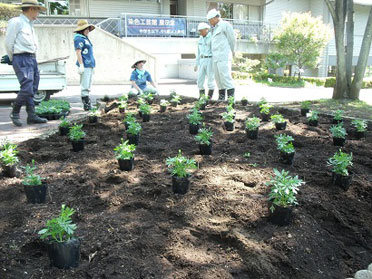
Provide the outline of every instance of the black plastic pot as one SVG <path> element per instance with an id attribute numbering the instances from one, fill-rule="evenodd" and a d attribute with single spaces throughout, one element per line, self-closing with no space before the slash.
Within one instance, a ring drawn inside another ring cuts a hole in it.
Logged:
<path id="1" fill-rule="evenodd" d="M 120 108 L 119 106 L 119 112 L 121 113 L 125 113 L 125 108 Z"/>
<path id="2" fill-rule="evenodd" d="M 154 104 L 153 103 L 153 99 L 149 100 L 150 99 L 146 99 L 146 102 L 150 105 Z"/>
<path id="3" fill-rule="evenodd" d="M 332 172 L 332 184 L 336 186 L 338 186 L 345 190 L 345 191 L 349 189 L 351 183 L 353 178 L 353 174 L 350 170 L 348 176 L 343 176 L 343 175 Z"/>
<path id="4" fill-rule="evenodd" d="M 310 126 L 314 126 L 314 127 L 318 126 L 318 120 L 309 120 L 308 123 Z"/>
<path id="5" fill-rule="evenodd" d="M 258 137 L 258 133 L 259 129 L 258 128 L 254 130 L 247 130 L 246 128 L 246 133 L 248 137 L 248 138 L 253 139 L 257 139 Z"/>
<path id="6" fill-rule="evenodd" d="M 302 116 L 306 116 L 307 114 L 307 112 L 308 114 L 310 110 L 307 108 L 301 108 L 301 114 Z"/>
<path id="7" fill-rule="evenodd" d="M 133 169 L 134 165 L 134 158 L 127 160 L 118 159 L 119 166 L 120 170 L 125 171 L 131 171 Z"/>
<path id="8" fill-rule="evenodd" d="M 98 117 L 96 116 L 89 116 L 89 123 L 97 123 L 98 121 Z"/>
<path id="9" fill-rule="evenodd" d="M 361 139 L 365 137 L 366 137 L 366 131 L 361 132 L 359 131 L 355 131 L 355 135 L 356 139 L 360 140 Z"/>
<path id="10" fill-rule="evenodd" d="M 173 107 L 177 107 L 178 105 L 178 103 L 176 102 L 171 102 L 171 104 Z"/>
<path id="11" fill-rule="evenodd" d="M 127 138 L 129 142 L 129 144 L 135 144 L 137 146 L 139 142 L 139 134 L 135 135 L 129 134 L 127 132 Z"/>
<path id="12" fill-rule="evenodd" d="M 167 108 L 167 106 L 160 106 L 160 112 L 165 112 Z"/>
<path id="13" fill-rule="evenodd" d="M 59 132 L 60 136 L 65 136 L 67 135 L 69 131 L 69 127 L 60 127 L 59 125 Z"/>
<path id="14" fill-rule="evenodd" d="M 346 141 L 346 139 L 344 138 L 337 138 L 333 137 L 333 144 L 336 146 L 344 146 L 344 145 Z"/>
<path id="15" fill-rule="evenodd" d="M 16 177 L 16 169 L 17 171 L 16 165 L 7 166 L 3 165 L 2 164 L 3 174 L 6 177 Z"/>
<path id="16" fill-rule="evenodd" d="M 80 242 L 78 238 L 73 238 L 63 243 L 53 242 L 48 244 L 48 255 L 50 260 L 50 264 L 58 268 L 63 269 L 75 268 L 79 266 L 80 254 Z"/>
<path id="17" fill-rule="evenodd" d="M 285 130 L 286 128 L 287 122 L 282 122 L 284 123 L 275 123 L 275 126 L 277 130 Z"/>
<path id="18" fill-rule="evenodd" d="M 182 177 L 172 176 L 172 189 L 175 194 L 182 194 L 182 195 L 187 193 L 189 188 L 189 183 L 188 177 Z"/>
<path id="19" fill-rule="evenodd" d="M 200 110 L 205 110 L 206 108 L 206 103 L 200 105 Z"/>
<path id="20" fill-rule="evenodd" d="M 140 117 L 142 117 L 143 113 L 140 111 L 138 112 Z"/>
<path id="21" fill-rule="evenodd" d="M 202 155 L 211 155 L 212 151 L 212 143 L 208 145 L 206 144 L 199 144 L 199 148 L 201 156 Z"/>
<path id="22" fill-rule="evenodd" d="M 242 99 L 241 102 L 242 106 L 247 106 L 248 104 L 248 100 L 244 99 Z"/>
<path id="23" fill-rule="evenodd" d="M 24 185 L 24 190 L 27 198 L 27 202 L 35 204 L 36 203 L 38 204 L 45 203 L 46 198 L 47 188 L 48 188 L 46 183 L 42 183 L 42 185 L 36 186 Z"/>
<path id="24" fill-rule="evenodd" d="M 270 116 L 272 116 L 270 114 L 266 114 L 260 113 L 260 114 L 262 121 L 265 121 L 266 122 L 270 120 Z"/>
<path id="25" fill-rule="evenodd" d="M 294 159 L 295 153 L 296 152 L 290 153 L 280 152 L 280 162 L 281 162 L 285 164 L 292 165 Z"/>
<path id="26" fill-rule="evenodd" d="M 150 114 L 142 114 L 143 123 L 144 122 L 149 122 L 150 120 Z"/>
<path id="27" fill-rule="evenodd" d="M 334 119 L 332 120 L 332 124 L 338 124 L 342 122 L 342 120 L 338 120 Z"/>
<path id="28" fill-rule="evenodd" d="M 195 124 L 189 123 L 189 130 L 190 134 L 195 135 L 198 133 L 199 128 L 199 124 Z"/>
<path id="29" fill-rule="evenodd" d="M 290 224 L 292 219 L 292 211 L 293 211 L 292 207 L 285 207 L 279 206 L 270 202 L 269 203 L 269 208 L 270 216 L 269 218 L 272 223 L 275 224 L 282 226 L 285 226 Z M 271 206 L 274 206 L 274 210 L 273 213 L 270 209 Z"/>
<path id="30" fill-rule="evenodd" d="M 84 150 L 84 140 L 80 140 L 76 141 L 70 141 L 72 142 L 73 150 L 74 152 L 78 152 Z"/>
<path id="31" fill-rule="evenodd" d="M 125 128 L 125 130 L 128 130 L 129 126 L 129 123 L 128 122 L 124 122 Z"/>
<path id="32" fill-rule="evenodd" d="M 226 122 L 228 121 L 224 122 L 225 127 L 227 131 L 233 131 L 235 127 L 235 123 L 233 122 Z"/>

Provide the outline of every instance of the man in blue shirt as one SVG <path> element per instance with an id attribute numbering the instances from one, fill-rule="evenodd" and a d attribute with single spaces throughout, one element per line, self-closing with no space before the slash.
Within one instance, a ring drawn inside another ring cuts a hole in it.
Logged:
<path id="1" fill-rule="evenodd" d="M 20 85 L 20 90 L 14 103 L 10 117 L 14 125 L 18 126 L 22 126 L 22 122 L 20 120 L 20 111 L 22 106 L 25 105 L 28 116 L 27 119 L 27 124 L 39 123 L 47 123 L 46 119 L 38 117 L 35 113 L 35 106 L 33 98 L 34 94 L 38 91 L 40 77 L 36 59 L 37 41 L 33 25 L 33 21 L 37 19 L 40 11 L 46 11 L 44 7 L 40 6 L 37 0 L 22 0 L 22 14 L 18 17 L 12 18 L 9 22 L 7 29 L 5 44 L 7 53 L 7 56 L 2 58 L 2 63 L 12 64 L 16 75 Z"/>
<path id="2" fill-rule="evenodd" d="M 74 47 L 76 52 L 77 58 L 78 73 L 80 74 L 81 96 L 85 111 L 92 109 L 89 95 L 91 89 L 93 78 L 94 69 L 96 65 L 95 60 L 93 53 L 93 46 L 91 42 L 88 37 L 88 34 L 96 28 L 85 20 L 78 20 L 77 28 L 73 31 L 76 33 L 74 37 Z"/>
<path id="3" fill-rule="evenodd" d="M 131 75 L 130 80 L 132 84 L 132 87 L 129 93 L 130 94 L 134 94 L 139 95 L 143 93 L 146 93 L 159 94 L 156 85 L 153 81 L 151 76 L 149 72 L 144 69 L 144 65 L 146 62 L 146 60 L 140 60 L 138 61 L 132 65 L 133 71 Z M 148 82 L 152 85 L 148 85 L 147 83 Z"/>

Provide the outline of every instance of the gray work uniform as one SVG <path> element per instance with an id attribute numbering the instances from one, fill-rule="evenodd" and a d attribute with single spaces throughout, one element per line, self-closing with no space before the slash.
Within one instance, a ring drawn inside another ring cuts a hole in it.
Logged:
<path id="1" fill-rule="evenodd" d="M 232 52 L 234 52 L 236 41 L 235 34 L 231 24 L 221 19 L 215 27 L 212 33 L 212 52 L 213 66 L 215 74 L 215 78 L 217 85 L 219 89 L 231 89 L 235 87 L 233 81 L 231 74 Z"/>
<path id="2" fill-rule="evenodd" d="M 214 75 L 212 55 L 211 44 L 211 33 L 209 32 L 205 37 L 201 36 L 198 41 L 198 49 L 196 59 L 196 65 L 198 68 L 198 72 L 197 85 L 200 90 L 204 89 L 205 80 L 207 77 L 208 85 L 208 89 L 213 91 L 215 87 L 214 80 Z"/>

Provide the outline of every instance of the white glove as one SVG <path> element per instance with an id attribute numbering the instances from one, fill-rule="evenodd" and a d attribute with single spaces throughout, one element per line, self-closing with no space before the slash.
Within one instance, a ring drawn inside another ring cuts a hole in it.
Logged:
<path id="1" fill-rule="evenodd" d="M 195 66 L 194 69 L 195 72 L 197 72 L 198 68 L 198 66 Z"/>
<path id="2" fill-rule="evenodd" d="M 142 95 L 144 93 L 142 89 L 139 89 L 139 94 Z"/>
<path id="3" fill-rule="evenodd" d="M 84 73 L 84 66 L 82 65 L 80 65 L 78 69 L 78 72 L 80 75 Z"/>

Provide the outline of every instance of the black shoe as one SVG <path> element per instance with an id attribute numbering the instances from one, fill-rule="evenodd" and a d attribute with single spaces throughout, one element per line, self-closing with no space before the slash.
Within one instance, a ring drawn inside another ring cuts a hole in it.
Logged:
<path id="1" fill-rule="evenodd" d="M 228 89 L 227 92 L 227 96 L 230 97 L 235 97 L 235 90 L 233 87 L 232 89 Z"/>
<path id="2" fill-rule="evenodd" d="M 220 89 L 219 92 L 219 96 L 218 101 L 225 101 L 226 90 L 224 89 Z"/>
<path id="3" fill-rule="evenodd" d="M 22 122 L 20 120 L 20 114 L 21 106 L 17 105 L 18 104 L 13 104 L 13 108 L 11 113 L 10 116 L 11 119 L 14 125 L 19 127 L 22 126 Z"/>
<path id="4" fill-rule="evenodd" d="M 88 111 L 92 109 L 91 102 L 89 96 L 85 96 L 87 97 L 82 97 L 82 101 L 84 109 L 84 111 Z"/>
<path id="5" fill-rule="evenodd" d="M 213 96 L 214 92 L 214 89 L 209 89 L 208 94 L 209 100 L 211 100 Z"/>
<path id="6" fill-rule="evenodd" d="M 44 118 L 41 118 L 35 114 L 35 107 L 33 106 L 26 106 L 26 110 L 28 115 L 27 120 L 27 124 L 41 124 L 49 122 Z"/>
<path id="7" fill-rule="evenodd" d="M 205 95 L 205 90 L 204 89 L 200 89 L 199 92 L 199 98 L 200 98 Z"/>

